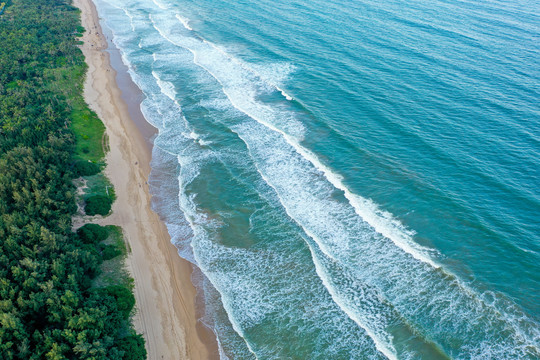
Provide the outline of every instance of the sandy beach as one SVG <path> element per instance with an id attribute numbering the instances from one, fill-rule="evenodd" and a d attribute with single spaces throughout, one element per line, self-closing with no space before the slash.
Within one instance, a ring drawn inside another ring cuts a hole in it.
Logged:
<path id="1" fill-rule="evenodd" d="M 137 312 L 134 318 L 136 331 L 144 335 L 149 359 L 209 359 L 218 358 L 216 342 L 212 332 L 205 328 L 196 316 L 196 290 L 190 280 L 192 265 L 179 257 L 176 248 L 171 244 L 167 229 L 150 207 L 150 196 L 147 183 L 150 167 L 151 151 L 142 134 L 130 117 L 128 107 L 116 82 L 116 73 L 111 64 L 107 49 L 107 42 L 102 33 L 95 7 L 90 0 L 74 0 L 74 5 L 81 9 L 82 24 L 87 30 L 82 39 L 84 43 L 81 47 L 89 67 L 85 84 L 84 96 L 87 102 L 105 124 L 110 150 L 106 157 L 106 174 L 114 185 L 117 197 L 112 214 L 97 222 L 103 225 L 118 225 L 122 227 L 131 252 L 127 260 L 127 266 L 135 282 L 135 292 Z"/>

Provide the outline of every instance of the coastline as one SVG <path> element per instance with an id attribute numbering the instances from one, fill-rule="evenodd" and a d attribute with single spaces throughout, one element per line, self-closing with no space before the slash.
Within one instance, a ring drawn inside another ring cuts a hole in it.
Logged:
<path id="1" fill-rule="evenodd" d="M 101 28 L 95 6 L 91 0 L 74 0 L 73 4 L 81 10 L 81 21 L 86 30 L 82 39 L 84 43 L 81 47 L 88 66 L 84 89 L 84 97 L 91 109 L 95 111 L 105 125 L 110 149 L 106 156 L 107 165 L 105 173 L 115 188 L 117 198 L 112 207 L 112 214 L 96 222 L 102 225 L 118 225 L 122 227 L 130 252 L 125 264 L 135 281 L 134 293 L 137 311 L 133 319 L 135 329 L 144 336 L 149 359 L 219 359 L 217 344 L 214 334 L 197 319 L 196 306 L 197 291 L 191 282 L 192 265 L 178 256 L 177 249 L 171 242 L 165 225 L 150 208 L 151 200 L 147 182 L 150 171 L 151 149 L 151 136 L 155 133 L 147 122 L 140 122 L 132 104 L 128 104 L 117 81 L 117 73 L 112 65 L 107 42 Z"/>

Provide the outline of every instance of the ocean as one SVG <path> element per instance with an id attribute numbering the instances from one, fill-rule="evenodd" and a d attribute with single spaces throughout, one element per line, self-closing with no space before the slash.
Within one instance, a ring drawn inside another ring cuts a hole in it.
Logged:
<path id="1" fill-rule="evenodd" d="M 150 180 L 154 209 L 163 218 L 180 255 L 198 266 L 192 278 L 201 291 L 202 321 L 217 334 L 221 359 L 540 359 L 540 66 L 540 4 L 534 1 L 398 0 L 273 0 L 95 0 L 98 11 L 131 76 L 144 95 L 140 108 L 146 120 L 159 130 L 154 142 Z"/>

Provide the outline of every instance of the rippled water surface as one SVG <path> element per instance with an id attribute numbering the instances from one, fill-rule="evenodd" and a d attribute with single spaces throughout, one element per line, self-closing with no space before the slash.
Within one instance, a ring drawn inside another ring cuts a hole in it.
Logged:
<path id="1" fill-rule="evenodd" d="M 159 130 L 153 153 L 151 182 L 155 209 L 165 220 L 181 255 L 200 267 L 196 280 L 205 291 L 206 322 L 217 333 L 222 358 L 249 359 L 540 359 L 540 55 L 540 7 L 536 1 L 468 1 L 274 0 L 95 0 L 133 79 L 146 96 L 141 106 L 145 118 Z"/>

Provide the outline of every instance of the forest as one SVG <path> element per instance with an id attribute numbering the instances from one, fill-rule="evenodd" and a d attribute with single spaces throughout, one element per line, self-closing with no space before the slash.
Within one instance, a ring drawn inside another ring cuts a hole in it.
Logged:
<path id="1" fill-rule="evenodd" d="M 71 219 L 78 210 L 77 202 L 92 204 L 87 212 L 107 214 L 115 194 L 107 186 L 105 195 L 100 187 L 106 181 L 101 172 L 103 165 L 103 125 L 83 101 L 82 91 L 86 65 L 78 45 L 84 29 L 80 25 L 80 11 L 71 5 L 70 0 L 8 0 L 3 6 L 0 15 L 0 326 L 0 359 L 145 359 L 144 338 L 133 330 L 131 323 L 135 301 L 132 291 L 132 281 L 121 266 L 127 251 L 119 228 L 87 224 L 74 232 Z M 86 178 L 91 182 L 89 195 L 81 200 L 73 180 Z"/>

